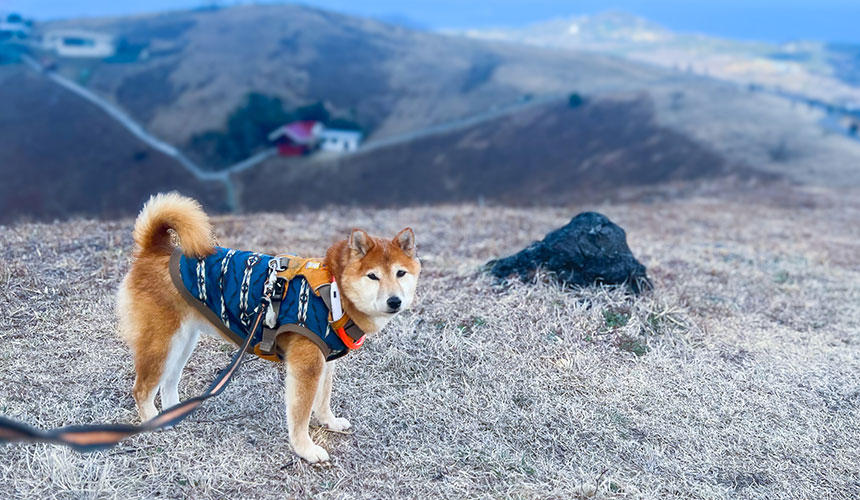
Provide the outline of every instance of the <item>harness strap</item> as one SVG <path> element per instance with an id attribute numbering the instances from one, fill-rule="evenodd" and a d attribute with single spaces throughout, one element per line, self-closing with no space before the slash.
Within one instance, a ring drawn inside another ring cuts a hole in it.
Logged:
<path id="1" fill-rule="evenodd" d="M 275 343 L 279 334 L 280 334 L 279 330 L 269 328 L 264 326 L 262 333 L 262 341 L 253 347 L 253 353 L 259 357 L 268 361 L 274 362 L 278 362 L 282 361 L 281 353 L 276 350 Z"/>
<path id="2" fill-rule="evenodd" d="M 279 255 L 273 258 L 277 262 L 278 270 L 278 277 L 284 278 L 288 282 L 292 280 L 295 276 L 300 275 L 304 277 L 310 286 L 318 296 L 323 296 L 319 289 L 330 282 L 331 278 L 331 274 L 328 268 L 321 258 L 303 258 L 291 255 Z"/>
<path id="3" fill-rule="evenodd" d="M 348 315 L 344 314 L 341 318 L 336 321 L 330 322 L 331 329 L 335 332 L 344 344 L 351 349 L 356 349 L 362 345 L 365 334 L 352 320 Z M 330 295 L 331 283 L 329 282 L 319 287 L 319 294 L 325 303 L 327 308 L 332 312 L 332 307 Z"/>
<path id="4" fill-rule="evenodd" d="M 256 355 L 261 358 L 274 362 L 278 362 L 282 361 L 281 353 L 275 351 L 275 343 L 279 334 L 278 330 L 271 325 L 264 325 L 262 332 L 261 341 L 253 348 Z M 277 286 L 274 293 L 279 296 L 279 300 L 272 300 L 272 310 L 274 318 L 278 319 L 284 293 L 284 290 L 277 291 Z"/>
<path id="5" fill-rule="evenodd" d="M 265 327 L 264 328 L 261 342 L 257 344 L 254 348 L 255 353 L 259 352 L 263 353 L 274 353 L 275 347 L 275 342 L 279 333 L 277 329 L 273 329 Z M 265 354 L 268 355 L 272 354 Z"/>

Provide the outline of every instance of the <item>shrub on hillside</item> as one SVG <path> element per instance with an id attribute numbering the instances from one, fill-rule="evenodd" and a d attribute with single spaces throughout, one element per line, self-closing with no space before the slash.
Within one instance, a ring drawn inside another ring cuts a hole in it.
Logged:
<path id="1" fill-rule="evenodd" d="M 345 118 L 332 118 L 326 125 L 331 128 L 337 129 L 348 130 L 353 130 L 363 132 L 363 127 L 355 121 Z"/>
<path id="2" fill-rule="evenodd" d="M 585 103 L 585 99 L 578 93 L 575 92 L 570 94 L 568 100 L 568 104 L 570 108 L 576 108 L 581 106 Z"/>
<path id="3" fill-rule="evenodd" d="M 296 108 L 294 113 L 295 119 L 300 120 L 319 121 L 327 125 L 331 118 L 330 114 L 322 102 L 319 101 L 312 104 Z"/>

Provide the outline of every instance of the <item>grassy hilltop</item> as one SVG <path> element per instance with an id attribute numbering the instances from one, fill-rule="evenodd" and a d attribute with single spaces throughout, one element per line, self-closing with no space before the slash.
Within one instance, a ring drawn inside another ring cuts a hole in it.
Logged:
<path id="1" fill-rule="evenodd" d="M 264 250 L 317 254 L 354 224 L 387 235 L 408 224 L 415 228 L 424 265 L 416 307 L 339 364 L 333 405 L 355 425 L 353 435 L 314 430 L 314 439 L 330 450 L 334 461 L 327 467 L 311 467 L 293 456 L 286 441 L 281 372 L 272 364 L 250 360 L 228 390 L 174 430 L 132 438 L 111 451 L 85 455 L 46 445 L 0 447 L 0 497 L 389 498 L 537 497 L 542 498 L 855 498 L 859 497 L 860 418 L 860 273 L 855 256 L 860 255 L 860 207 L 855 193 L 795 190 L 727 196 L 702 195 L 668 201 L 536 209 L 510 209 L 464 206 L 394 210 L 340 209 L 335 211 L 217 217 L 215 229 L 224 244 Z M 131 219 L 110 222 L 81 220 L 65 223 L 0 226 L 4 258 L 0 263 L 0 406 L 3 414 L 46 428 L 72 423 L 135 422 L 131 357 L 115 334 L 114 293 L 129 260 Z M 657 290 L 634 301 L 608 288 L 568 292 L 546 283 L 500 289 L 474 273 L 484 261 L 519 249 L 582 210 L 597 208 L 626 229 L 631 250 L 648 268 Z M 184 398 L 200 392 L 228 359 L 231 348 L 214 339 L 204 339 L 185 371 L 180 393 Z"/>

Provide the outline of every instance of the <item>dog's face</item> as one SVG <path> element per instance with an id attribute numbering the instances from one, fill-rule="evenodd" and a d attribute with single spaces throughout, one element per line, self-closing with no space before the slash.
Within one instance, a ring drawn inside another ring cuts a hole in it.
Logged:
<path id="1" fill-rule="evenodd" d="M 365 232 L 357 229 L 352 231 L 348 241 L 348 250 L 349 256 L 339 284 L 345 297 L 350 300 L 357 309 L 382 324 L 399 312 L 409 308 L 413 301 L 421 266 L 416 256 L 415 236 L 411 228 L 405 228 L 391 240 L 371 237 Z"/>

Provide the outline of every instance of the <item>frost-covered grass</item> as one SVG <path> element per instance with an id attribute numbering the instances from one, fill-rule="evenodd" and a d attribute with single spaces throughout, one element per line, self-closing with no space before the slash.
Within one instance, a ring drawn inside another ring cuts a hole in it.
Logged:
<path id="1" fill-rule="evenodd" d="M 84 455 L 46 444 L 0 446 L 0 498 L 292 498 L 860 498 L 860 206 L 847 195 L 824 192 L 767 198 L 708 198 L 558 209 L 508 209 L 468 206 L 390 210 L 343 209 L 290 215 L 267 214 L 216 218 L 217 232 L 226 246 L 315 254 L 354 225 L 391 236 L 404 225 L 414 226 L 424 267 L 417 306 L 338 364 L 333 404 L 337 413 L 353 421 L 354 434 L 338 434 L 316 429 L 312 435 L 334 457 L 330 466 L 312 467 L 292 455 L 286 437 L 281 373 L 272 363 L 248 361 L 227 391 L 173 430 L 132 438 L 110 451 Z M 45 428 L 74 423 L 135 422 L 131 357 L 114 332 L 113 304 L 116 287 L 129 262 L 131 220 L 115 222 L 81 221 L 0 227 L 0 413 Z M 657 289 L 636 300 L 612 289 L 566 290 L 549 282 L 500 287 L 475 272 L 486 260 L 512 253 L 585 209 L 598 209 L 627 230 L 630 248 L 647 267 Z M 203 339 L 187 367 L 179 391 L 184 398 L 199 393 L 226 362 L 232 349 L 215 339 Z"/>

